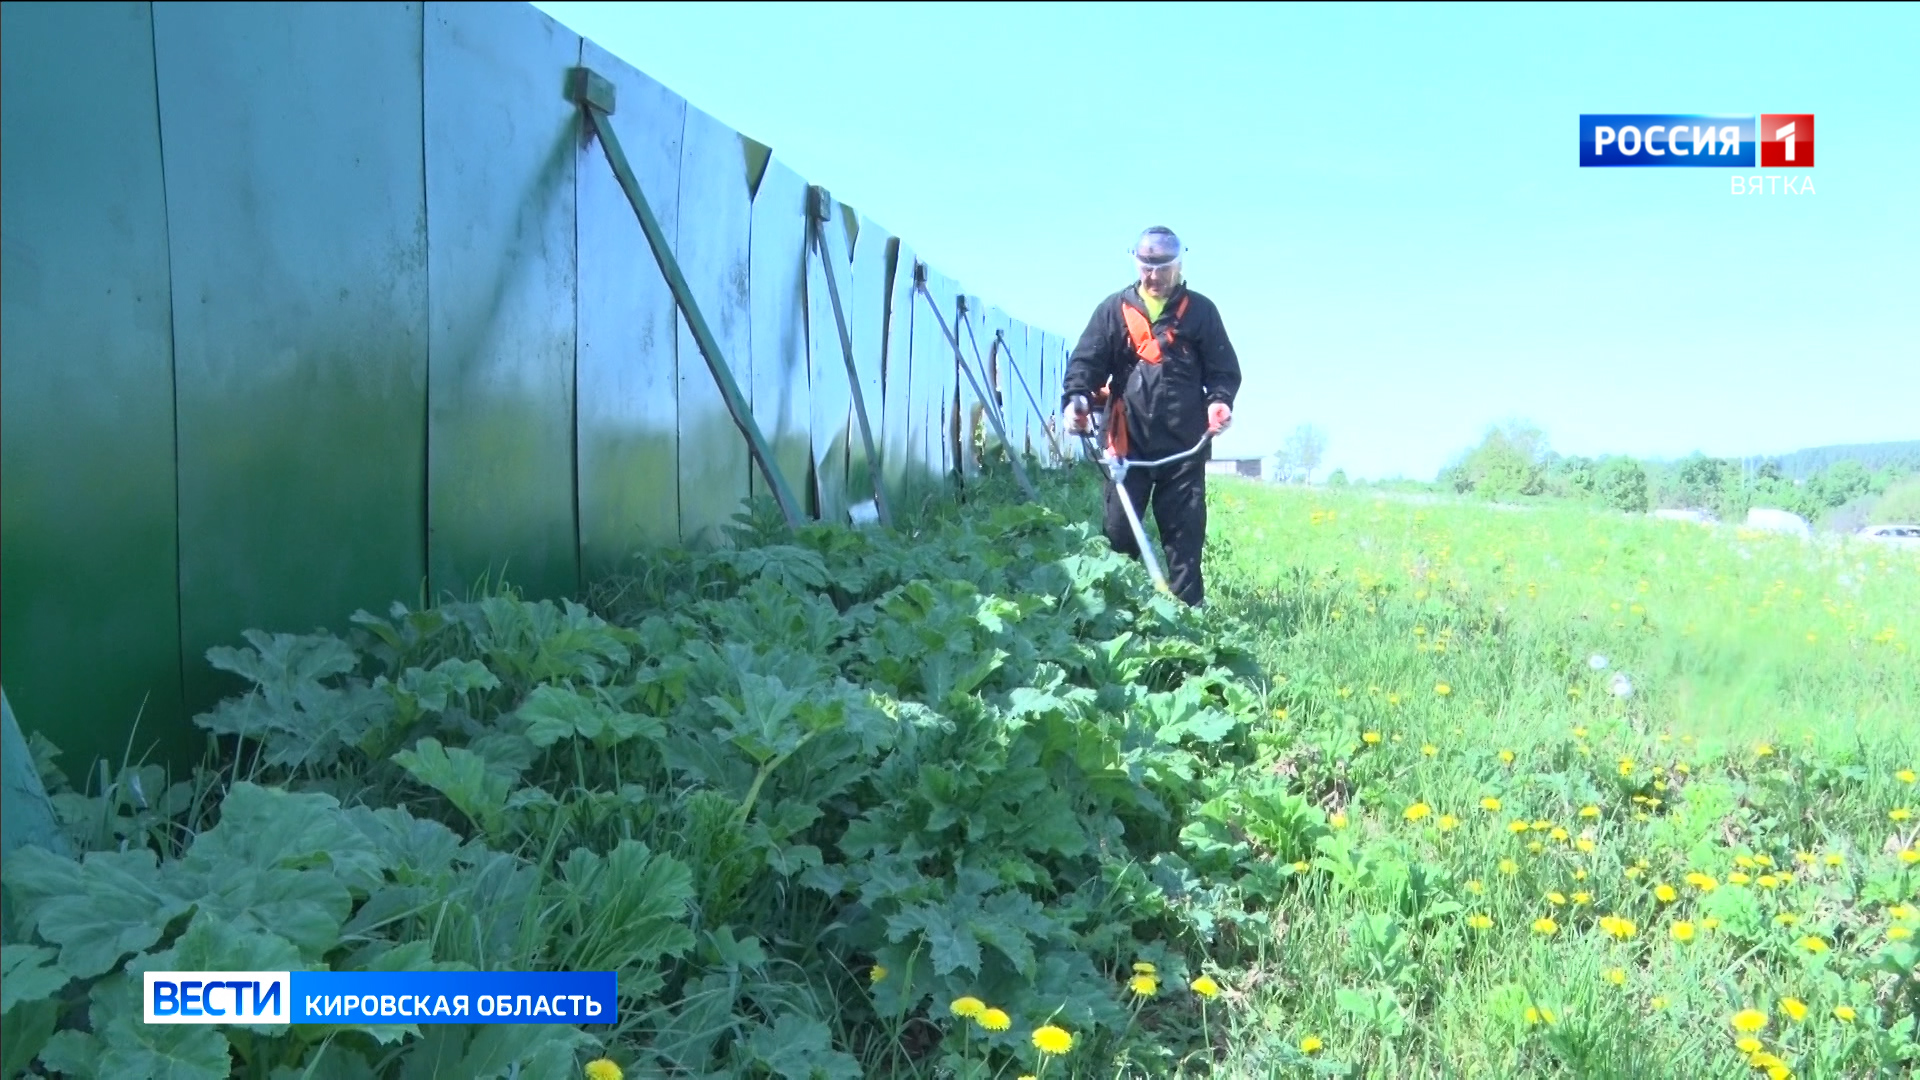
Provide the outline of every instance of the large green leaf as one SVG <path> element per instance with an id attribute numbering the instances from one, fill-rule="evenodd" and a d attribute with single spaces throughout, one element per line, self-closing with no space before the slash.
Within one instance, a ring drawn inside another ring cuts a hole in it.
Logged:
<path id="1" fill-rule="evenodd" d="M 55 950 L 39 946 L 23 944 L 7 944 L 0 951 L 0 1013 L 10 1012 L 18 1003 L 50 998 L 71 982 L 72 977 L 58 965 Z"/>
<path id="2" fill-rule="evenodd" d="M 197 837 L 182 863 L 190 869 L 217 875 L 230 875 L 240 869 L 325 870 L 349 887 L 367 892 L 383 883 L 386 861 L 367 834 L 355 827 L 334 797 L 316 793 L 296 793 L 240 781 L 222 798 L 219 824 Z"/>
<path id="3" fill-rule="evenodd" d="M 863 1072 L 858 1061 L 849 1055 L 833 1048 L 830 1031 L 825 1023 L 810 1017 L 788 1014 L 782 1016 L 771 1026 L 759 1026 L 748 1041 L 748 1051 L 754 1063 L 787 1080 L 861 1080 Z"/>
<path id="4" fill-rule="evenodd" d="M 534 746 L 546 748 L 566 738 L 582 738 L 604 750 L 637 737 L 658 738 L 665 731 L 657 718 L 625 712 L 610 705 L 603 697 L 590 695 L 564 686 L 544 685 L 534 688 L 516 714 L 526 726 L 526 737 Z"/>
<path id="5" fill-rule="evenodd" d="M 597 1046 L 599 1041 L 576 1026 L 559 1024 L 547 1025 L 495 1025 L 479 1026 L 458 1065 L 441 1075 L 469 1080 L 495 1080 L 507 1076 L 515 1064 L 523 1066 L 522 1074 L 528 1077 L 566 1077 L 572 1075 L 578 1048 Z"/>
<path id="6" fill-rule="evenodd" d="M 515 779 L 495 770 L 486 759 L 464 748 L 446 748 L 437 739 L 424 738 L 411 749 L 394 754 L 393 760 L 420 782 L 438 791 L 486 832 L 496 832 L 502 821 L 505 805 Z"/>
<path id="7" fill-rule="evenodd" d="M 126 954 L 141 952 L 158 942 L 167 924 L 186 911 L 189 903 L 164 888 L 153 851 L 144 848 L 121 852 L 91 852 L 79 863 L 36 847 L 24 845 L 8 855 L 3 872 L 6 884 L 20 900 L 22 916 L 45 939 L 60 947 L 59 966 L 73 977 L 87 979 L 109 972 Z"/>
<path id="8" fill-rule="evenodd" d="M 227 1080 L 232 1071 L 229 1042 L 217 1026 L 194 1024 L 145 1024 L 139 978 L 120 975 L 98 984 L 93 992 L 92 1013 L 100 1037 L 99 1076 L 113 1079 L 139 1077 L 149 1080 Z"/>
<path id="9" fill-rule="evenodd" d="M 43 998 L 38 1000 L 25 1000 L 17 1006 L 9 1006 L 0 1016 L 0 1075 L 9 1078 L 18 1077 L 49 1043 L 60 1009 L 59 1004 L 50 999 Z"/>

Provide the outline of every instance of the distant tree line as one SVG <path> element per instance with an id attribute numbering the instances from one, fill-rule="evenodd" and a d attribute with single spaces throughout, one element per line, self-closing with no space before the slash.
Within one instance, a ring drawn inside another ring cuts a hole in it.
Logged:
<path id="1" fill-rule="evenodd" d="M 1724 521 L 1742 521 L 1752 507 L 1784 509 L 1831 529 L 1850 530 L 1873 521 L 1920 521 L 1920 442 L 1820 448 L 1777 457 L 1733 459 L 1696 454 L 1676 461 L 1639 459 L 1624 455 L 1593 457 L 1559 454 L 1549 448 L 1544 431 L 1521 420 L 1490 426 L 1479 443 L 1461 453 L 1438 474 L 1435 487 L 1503 502 L 1549 499 L 1591 503 L 1629 512 L 1669 509 L 1702 511 Z M 1789 458 L 1799 473 L 1787 469 Z"/>

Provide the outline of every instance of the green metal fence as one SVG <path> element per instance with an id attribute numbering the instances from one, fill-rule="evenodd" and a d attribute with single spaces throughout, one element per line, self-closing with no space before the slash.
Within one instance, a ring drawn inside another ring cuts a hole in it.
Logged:
<path id="1" fill-rule="evenodd" d="M 8 4 L 0 9 L 4 115 L 0 437 L 0 679 L 24 729 L 52 737 L 75 779 L 97 758 L 198 759 L 192 716 L 237 687 L 203 658 L 247 629 L 340 629 L 350 612 L 467 591 L 501 575 L 534 597 L 570 595 L 644 545 L 703 543 L 753 495 L 784 495 L 793 516 L 838 521 L 877 492 L 895 507 L 968 475 L 974 437 L 1058 464 L 1045 424 L 1057 394 L 1066 341 L 1003 316 L 760 146 L 528 4 Z"/>

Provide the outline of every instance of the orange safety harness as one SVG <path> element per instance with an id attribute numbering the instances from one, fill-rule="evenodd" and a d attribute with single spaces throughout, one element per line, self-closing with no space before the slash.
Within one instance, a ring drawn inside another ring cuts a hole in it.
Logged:
<path id="1" fill-rule="evenodd" d="M 1162 363 L 1174 342 L 1179 322 L 1186 312 L 1190 297 L 1183 296 L 1163 337 L 1157 333 L 1144 312 L 1123 298 L 1120 302 L 1121 312 L 1133 350 L 1141 362 L 1156 366 Z M 1115 396 L 1108 426 L 1109 446 L 1114 455 L 1124 458 L 1129 452 L 1129 443 L 1124 398 Z M 1105 405 L 1111 395 L 1105 386 L 1092 395 L 1095 407 Z"/>

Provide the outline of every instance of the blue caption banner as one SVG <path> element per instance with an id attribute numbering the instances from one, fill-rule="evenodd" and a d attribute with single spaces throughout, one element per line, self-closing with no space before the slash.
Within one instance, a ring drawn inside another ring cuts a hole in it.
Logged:
<path id="1" fill-rule="evenodd" d="M 1753 167 L 1756 163 L 1756 119 L 1753 115 L 1737 116 L 1674 114 L 1581 114 L 1580 119 L 1580 167 L 1654 167 L 1683 168 Z"/>
<path id="2" fill-rule="evenodd" d="M 422 1024 L 445 1023 L 610 1024 L 616 1021 L 617 974 L 613 972 L 294 972 L 290 972 L 290 1019 L 293 1024 L 382 1023 Z"/>

